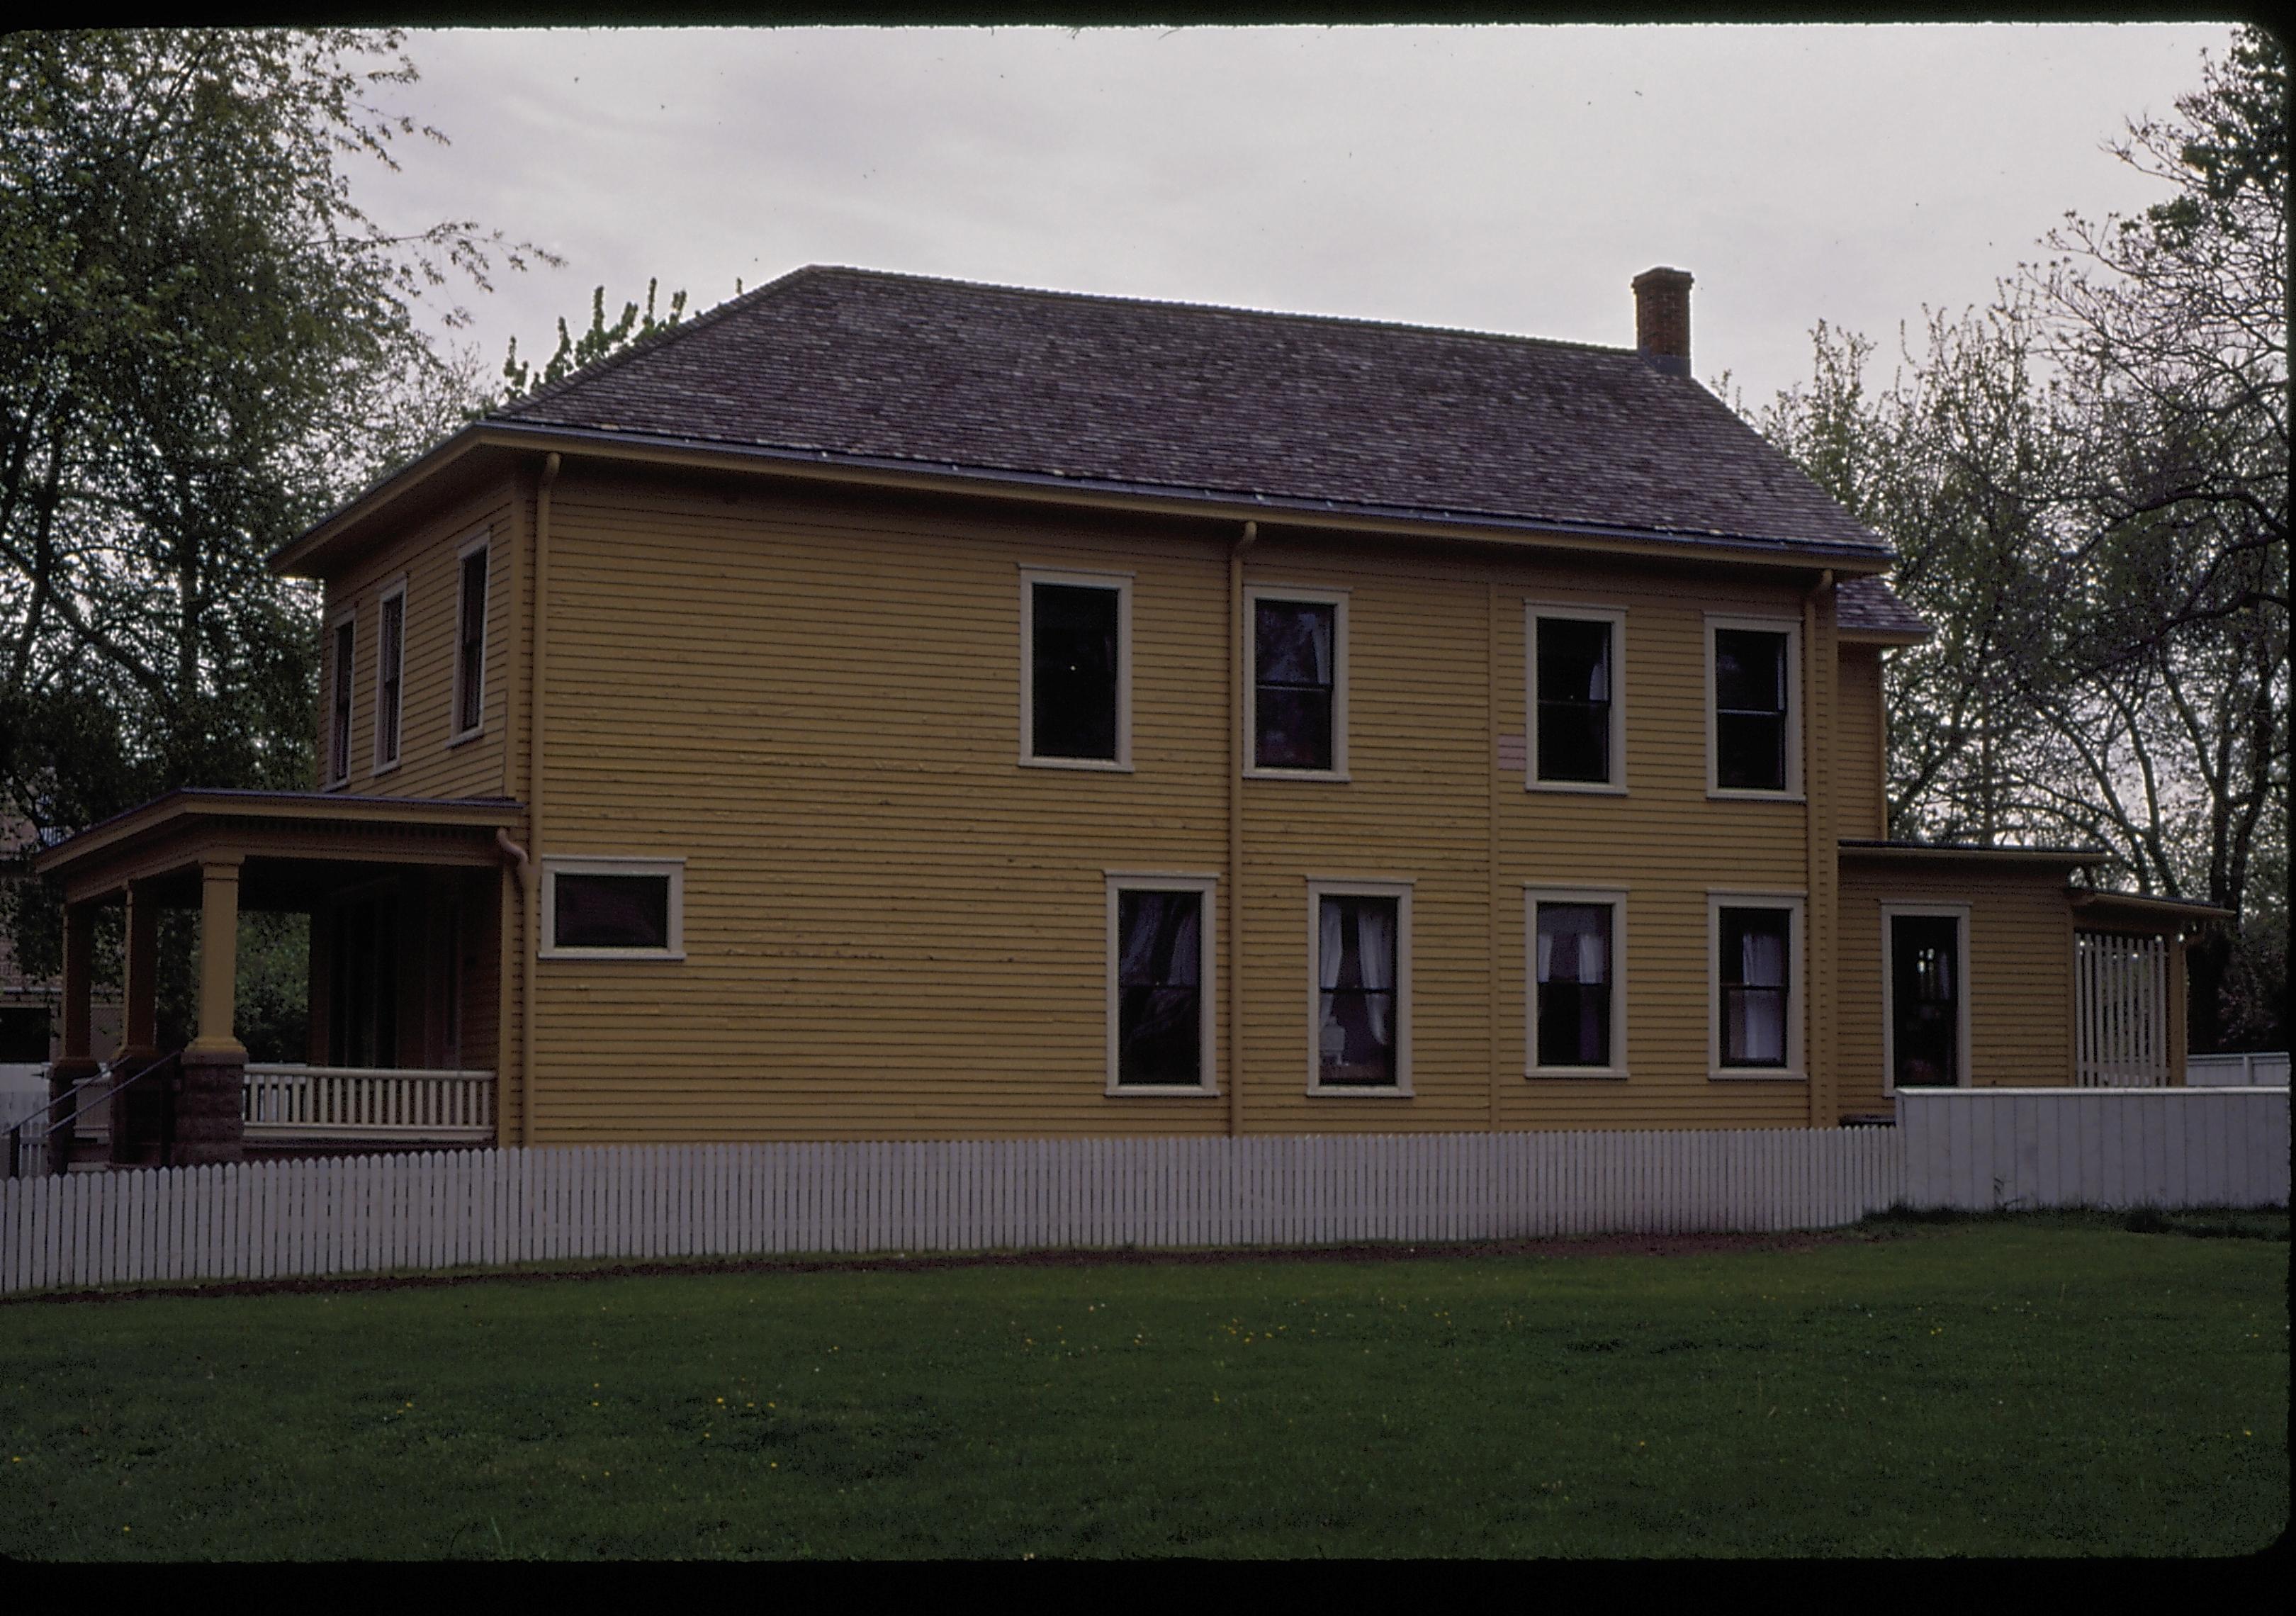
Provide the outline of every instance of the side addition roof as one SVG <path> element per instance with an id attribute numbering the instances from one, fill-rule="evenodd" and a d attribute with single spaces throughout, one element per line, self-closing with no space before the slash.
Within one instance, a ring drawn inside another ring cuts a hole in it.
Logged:
<path id="1" fill-rule="evenodd" d="M 496 413 L 489 423 L 586 431 L 1110 487 L 1445 519 L 1495 519 L 1589 530 L 1754 542 L 1886 559 L 1889 548 L 1702 386 L 1660 373 L 1628 349 L 1398 324 L 1007 288 L 818 266 L 796 271 Z"/>

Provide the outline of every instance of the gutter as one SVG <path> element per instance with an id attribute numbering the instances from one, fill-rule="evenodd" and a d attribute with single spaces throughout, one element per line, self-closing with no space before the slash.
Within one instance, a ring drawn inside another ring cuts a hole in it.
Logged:
<path id="1" fill-rule="evenodd" d="M 544 727 L 547 641 L 546 596 L 552 488 L 562 469 L 562 455 L 553 451 L 544 460 L 536 492 L 531 638 L 533 665 L 528 700 L 529 731 L 528 837 L 537 860 L 543 846 L 545 783 Z M 526 924 L 521 962 L 521 1142 L 529 1148 L 535 1142 L 539 1086 L 535 1067 L 537 965 L 541 915 L 539 865 L 521 863 Z"/>
<path id="2" fill-rule="evenodd" d="M 1231 548 L 1228 562 L 1230 636 L 1230 715 L 1235 753 L 1228 781 L 1228 1132 L 1231 1137 L 1242 1136 L 1244 1125 L 1242 1083 L 1243 972 L 1242 874 L 1243 856 L 1242 792 L 1250 742 L 1245 726 L 1245 679 L 1249 677 L 1250 629 L 1244 619 L 1243 553 L 1258 541 L 1258 522 L 1247 520 Z"/>

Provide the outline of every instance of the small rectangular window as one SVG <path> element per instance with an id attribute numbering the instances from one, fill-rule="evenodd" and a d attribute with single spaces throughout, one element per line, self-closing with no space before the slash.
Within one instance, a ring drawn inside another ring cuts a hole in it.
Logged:
<path id="1" fill-rule="evenodd" d="M 1536 1065 L 1540 1068 L 1610 1068 L 1612 1064 L 1613 967 L 1612 963 L 1612 906 L 1607 903 L 1538 902 L 1535 947 L 1536 1009 Z"/>
<path id="2" fill-rule="evenodd" d="M 1373 1090 L 1409 1092 L 1409 889 L 1401 883 L 1310 882 L 1313 1027 L 1310 1092 Z"/>
<path id="3" fill-rule="evenodd" d="M 350 773 L 355 620 L 348 617 L 336 625 L 332 638 L 332 668 L 331 684 L 331 714 L 328 780 L 332 785 L 347 783 Z"/>
<path id="4" fill-rule="evenodd" d="M 1714 754 L 1715 783 L 1719 789 L 1781 792 L 1788 790 L 1790 679 L 1789 636 L 1783 632 L 1718 628 L 1713 629 Z"/>
<path id="5" fill-rule="evenodd" d="M 1118 1052 L 1114 1081 L 1119 1086 L 1204 1086 L 1202 933 L 1204 895 L 1198 891 L 1120 890 L 1117 896 Z"/>
<path id="6" fill-rule="evenodd" d="M 1791 1042 L 1792 912 L 1785 909 L 1726 906 L 1719 908 L 1720 1064 L 1726 1068 L 1788 1068 Z"/>
<path id="7" fill-rule="evenodd" d="M 461 561 L 456 661 L 455 672 L 455 730 L 457 737 L 477 732 L 482 724 L 488 578 L 489 548 L 482 542 L 463 554 Z"/>
<path id="8" fill-rule="evenodd" d="M 1272 774 L 1345 774 L 1348 764 L 1348 607 L 1341 595 L 1291 595 L 1275 590 L 1248 590 L 1251 608 L 1251 767 Z"/>
<path id="9" fill-rule="evenodd" d="M 378 675 L 375 726 L 375 767 L 379 772 L 396 765 L 399 761 L 402 701 L 405 605 L 405 591 L 403 584 L 383 597 L 381 603 L 378 641 Z"/>
<path id="10" fill-rule="evenodd" d="M 1620 672 L 1625 612 L 1618 609 L 1532 605 L 1529 619 L 1529 720 L 1532 736 L 1525 785 L 1566 789 L 1624 789 L 1623 729 Z"/>
<path id="11" fill-rule="evenodd" d="M 670 858 L 545 858 L 543 957 L 683 958 L 683 861 Z"/>
<path id="12" fill-rule="evenodd" d="M 1111 761 L 1117 760 L 1119 596 L 1114 589 L 1039 583 L 1033 586 L 1033 736 L 1035 755 L 1041 758 Z"/>

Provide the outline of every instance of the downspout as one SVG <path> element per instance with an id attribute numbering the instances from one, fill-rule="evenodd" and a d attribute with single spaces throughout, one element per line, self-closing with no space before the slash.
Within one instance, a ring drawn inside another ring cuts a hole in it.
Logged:
<path id="1" fill-rule="evenodd" d="M 546 682 L 548 550 L 551 492 L 562 465 L 560 454 L 547 455 L 537 486 L 532 624 L 532 674 L 528 698 L 529 747 L 528 778 L 529 837 L 534 857 L 521 857 L 521 872 L 526 919 L 522 968 L 521 1142 L 529 1147 L 535 1143 L 538 1084 L 535 1066 L 537 999 L 537 964 L 539 947 L 540 896 L 537 859 L 543 846 L 542 822 L 544 801 L 544 720 Z"/>
<path id="2" fill-rule="evenodd" d="M 1258 539 L 1257 521 L 1246 521 L 1229 554 L 1231 729 L 1234 739 L 1234 759 L 1228 783 L 1228 1133 L 1234 1138 L 1243 1132 L 1243 897 L 1242 887 L 1243 849 L 1242 793 L 1244 772 L 1250 761 L 1245 720 L 1246 659 L 1249 637 L 1243 608 L 1243 554 Z"/>
<path id="3" fill-rule="evenodd" d="M 1833 1033 L 1836 1019 L 1834 954 L 1838 901 L 1838 827 L 1834 823 L 1830 795 L 1833 715 L 1831 663 L 1839 652 L 1830 640 L 1821 648 L 1819 603 L 1834 587 L 1834 571 L 1826 568 L 1802 602 L 1804 660 L 1803 777 L 1807 833 L 1805 974 L 1808 994 L 1805 1080 L 1808 1086 L 1808 1126 L 1814 1128 L 1836 1126 L 1839 1120 Z"/>

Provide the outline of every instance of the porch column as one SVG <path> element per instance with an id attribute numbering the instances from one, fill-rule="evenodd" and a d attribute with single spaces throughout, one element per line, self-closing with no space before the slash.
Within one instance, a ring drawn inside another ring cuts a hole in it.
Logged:
<path id="1" fill-rule="evenodd" d="M 123 984 L 124 1016 L 121 1057 L 147 1058 L 157 1054 L 156 1002 L 159 906 L 147 882 L 132 882 L 127 891 Z"/>
<path id="2" fill-rule="evenodd" d="M 238 1161 L 243 1157 L 242 1091 L 247 1052 L 234 1034 L 239 876 L 242 856 L 208 856 L 201 859 L 202 894 L 198 1035 L 183 1054 L 181 1086 L 176 1100 L 173 1161 L 181 1166 Z"/>
<path id="3" fill-rule="evenodd" d="M 51 1172 L 65 1171 L 71 1155 L 76 1125 L 63 1121 L 75 1108 L 71 1102 L 77 1084 L 99 1073 L 101 1065 L 92 1057 L 92 993 L 96 906 L 93 903 L 66 904 L 63 912 L 61 1052 L 49 1070 L 50 1114 L 47 1163 Z"/>

